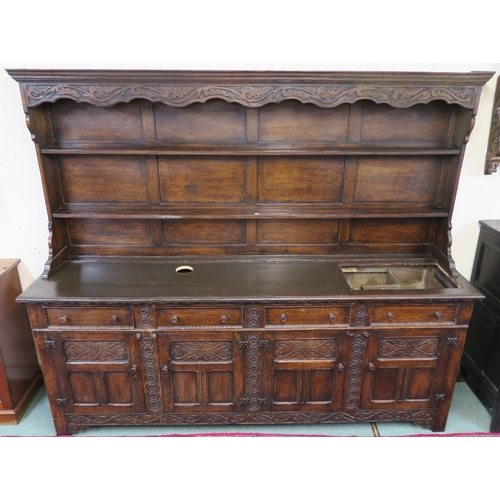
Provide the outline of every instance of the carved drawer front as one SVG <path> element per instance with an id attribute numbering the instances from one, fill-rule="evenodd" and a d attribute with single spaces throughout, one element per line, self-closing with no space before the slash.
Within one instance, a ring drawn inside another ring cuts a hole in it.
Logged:
<path id="1" fill-rule="evenodd" d="M 187 327 L 191 328 L 196 327 L 230 327 L 241 326 L 242 322 L 242 313 L 241 308 L 234 307 L 218 308 L 174 307 L 172 308 L 156 308 L 157 314 L 158 328 L 178 328 Z"/>
<path id="2" fill-rule="evenodd" d="M 374 306 L 372 318 L 372 323 L 393 324 L 422 323 L 436 323 L 440 324 L 449 323 L 454 324 L 456 320 L 457 307 L 453 305 L 442 305 L 437 303 L 430 305 L 388 305 Z"/>
<path id="3" fill-rule="evenodd" d="M 349 324 L 350 306 L 335 306 L 333 307 L 270 307 L 265 309 L 265 319 L 266 325 L 278 326 L 303 325 L 340 326 L 344 326 Z"/>
<path id="4" fill-rule="evenodd" d="M 106 327 L 118 329 L 121 328 L 134 328 L 132 308 L 126 307 L 112 307 L 108 308 L 94 307 L 58 307 L 46 309 L 47 322 L 49 327 L 63 328 L 74 327 L 82 328 L 89 327 Z"/>

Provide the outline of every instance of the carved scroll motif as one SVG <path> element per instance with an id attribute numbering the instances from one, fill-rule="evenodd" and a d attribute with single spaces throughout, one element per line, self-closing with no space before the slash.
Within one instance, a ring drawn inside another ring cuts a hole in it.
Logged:
<path id="1" fill-rule="evenodd" d="M 336 356 L 336 344 L 335 340 L 289 340 L 285 341 L 276 341 L 275 346 L 275 358 L 280 359 L 326 359 L 335 360 Z"/>
<path id="2" fill-rule="evenodd" d="M 232 359 L 232 342 L 173 342 L 171 345 L 171 358 L 173 362 L 185 362 L 192 361 L 203 362 L 228 361 Z"/>
<path id="3" fill-rule="evenodd" d="M 488 175 L 495 173 L 500 166 L 500 76 L 497 80 L 497 84 L 495 92 L 494 100 L 488 144 L 488 149 L 486 155 L 485 174 Z"/>
<path id="4" fill-rule="evenodd" d="M 439 340 L 436 338 L 427 338 L 423 339 L 413 338 L 385 338 L 380 342 L 378 354 L 379 358 L 435 358 L 437 355 Z"/>
<path id="5" fill-rule="evenodd" d="M 121 341 L 65 341 L 63 344 L 63 348 L 66 360 L 70 362 L 81 361 L 119 361 L 128 359 L 128 353 L 126 343 Z"/>
<path id="6" fill-rule="evenodd" d="M 262 401 L 260 397 L 259 399 L 261 380 L 261 368 L 262 358 L 260 348 L 260 340 L 258 336 L 254 335 L 249 335 L 247 339 L 248 344 L 246 350 L 246 365 L 245 386 L 246 396 L 244 399 L 249 410 L 258 410 Z"/>
<path id="7" fill-rule="evenodd" d="M 365 333 L 356 335 L 350 334 L 351 339 L 349 365 L 347 373 L 347 391 L 345 397 L 345 407 L 348 409 L 354 409 L 358 407 L 360 399 L 363 374 L 363 363 L 367 341 L 367 336 L 369 335 L 366 331 Z"/>
<path id="8" fill-rule="evenodd" d="M 294 99 L 304 103 L 311 103 L 321 107 L 333 107 L 346 103 L 353 103 L 362 99 L 368 99 L 378 103 L 383 103 L 402 108 L 437 100 L 443 100 L 450 104 L 458 104 L 467 108 L 474 108 L 477 92 L 475 87 L 418 87 L 412 86 L 398 87 L 386 85 L 342 85 L 322 86 L 300 85 L 165 85 L 158 84 L 114 85 L 92 85 L 75 83 L 60 85 L 27 85 L 26 90 L 29 106 L 34 106 L 43 102 L 53 102 L 62 98 L 72 99 L 78 102 L 85 102 L 98 106 L 110 106 L 119 102 L 128 102 L 135 98 L 141 98 L 156 102 L 161 102 L 170 106 L 183 107 L 195 102 L 205 102 L 210 99 L 217 98 L 251 107 L 258 107 L 271 103 L 277 103 L 289 99 Z"/>
<path id="9" fill-rule="evenodd" d="M 144 381 L 146 397 L 146 404 L 148 411 L 157 412 L 162 410 L 160 387 L 160 378 L 159 369 L 157 365 L 157 357 L 155 338 L 155 333 L 150 334 L 143 334 L 141 340 L 141 358 L 144 374 Z"/>

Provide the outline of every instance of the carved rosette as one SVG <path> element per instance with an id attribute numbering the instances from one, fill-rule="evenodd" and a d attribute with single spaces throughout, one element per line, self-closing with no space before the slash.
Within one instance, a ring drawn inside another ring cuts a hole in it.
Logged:
<path id="1" fill-rule="evenodd" d="M 139 308 L 137 312 L 138 314 L 138 318 L 139 326 L 142 328 L 151 328 L 152 326 L 152 319 L 150 309 L 146 306 L 144 306 Z"/>
<path id="2" fill-rule="evenodd" d="M 252 307 L 248 309 L 247 314 L 247 318 L 248 326 L 251 328 L 256 328 L 260 326 L 260 313 L 259 309 L 255 307 Z"/>
<path id="3" fill-rule="evenodd" d="M 183 362 L 203 362 L 228 361 L 232 359 L 232 342 L 173 342 L 171 345 L 171 357 L 172 361 Z"/>
<path id="4" fill-rule="evenodd" d="M 368 307 L 365 305 L 358 305 L 356 309 L 355 317 L 354 320 L 354 324 L 357 326 L 364 326 L 367 324 L 368 318 Z"/>
<path id="5" fill-rule="evenodd" d="M 89 362 L 98 361 L 119 361 L 128 359 L 128 353 L 126 343 L 121 341 L 65 341 L 63 344 L 63 350 L 67 361 L 85 361 Z"/>
<path id="6" fill-rule="evenodd" d="M 423 339 L 413 338 L 386 338 L 380 341 L 379 347 L 378 356 L 385 359 L 396 358 L 436 358 L 439 341 L 437 338 L 427 338 Z"/>
<path id="7" fill-rule="evenodd" d="M 342 85 L 320 86 L 293 84 L 245 85 L 163 85 L 159 84 L 113 85 L 94 85 L 73 83 L 54 85 L 27 85 L 25 90 L 29 106 L 35 106 L 43 102 L 53 102 L 62 98 L 88 103 L 98 106 L 110 106 L 119 102 L 128 102 L 133 99 L 140 98 L 177 107 L 183 107 L 196 102 L 203 103 L 210 99 L 217 98 L 241 104 L 247 107 L 258 107 L 271 103 L 278 103 L 284 100 L 294 99 L 304 103 L 311 103 L 321 107 L 332 107 L 365 99 L 402 108 L 418 104 L 424 104 L 434 100 L 443 100 L 449 104 L 458 104 L 467 108 L 474 108 L 477 92 L 475 87 L 433 87 L 377 85 Z"/>
<path id="8" fill-rule="evenodd" d="M 500 76 L 497 80 L 492 114 L 488 144 L 488 149 L 486 155 L 485 174 L 490 175 L 496 172 L 500 166 Z"/>
<path id="9" fill-rule="evenodd" d="M 283 341 L 275 341 L 275 359 L 296 359 L 300 360 L 315 359 L 322 359 L 335 360 L 336 356 L 336 344 L 335 340 L 287 340 Z"/>
<path id="10" fill-rule="evenodd" d="M 162 411 L 159 369 L 156 362 L 157 358 L 156 345 L 155 339 L 156 335 L 153 333 L 149 334 L 142 334 L 141 341 L 141 361 L 144 373 L 144 381 L 146 397 L 146 403 L 147 409 L 151 412 L 155 412 Z"/>
<path id="11" fill-rule="evenodd" d="M 348 409 L 354 409 L 358 407 L 360 399 L 363 374 L 363 362 L 366 348 L 368 333 L 364 331 L 364 333 L 355 335 L 351 333 L 347 334 L 351 337 L 350 348 L 349 366 L 347 372 L 346 393 L 344 406 Z"/>

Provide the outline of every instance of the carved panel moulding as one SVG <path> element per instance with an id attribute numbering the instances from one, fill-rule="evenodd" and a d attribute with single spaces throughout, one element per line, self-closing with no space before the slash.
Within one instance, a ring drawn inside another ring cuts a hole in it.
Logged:
<path id="1" fill-rule="evenodd" d="M 53 102 L 62 98 L 71 99 L 77 102 L 84 102 L 99 106 L 110 106 L 119 102 L 129 102 L 136 97 L 177 107 L 183 107 L 195 102 L 203 103 L 210 99 L 218 98 L 230 102 L 238 103 L 248 107 L 258 107 L 271 103 L 278 103 L 287 99 L 295 99 L 303 103 L 311 103 L 321 107 L 333 107 L 347 103 L 353 103 L 362 99 L 368 99 L 378 103 L 388 104 L 395 107 L 407 107 L 417 104 L 427 103 L 434 100 L 443 100 L 449 104 L 458 104 L 469 109 L 474 107 L 478 89 L 471 87 L 458 87 L 454 88 L 436 87 L 418 87 L 410 86 L 394 87 L 378 85 L 352 85 L 330 86 L 290 85 L 248 85 L 234 86 L 212 85 L 167 86 L 154 84 L 144 85 L 89 85 L 75 83 L 71 84 L 41 85 L 26 85 L 25 90 L 28 106 L 35 106 L 43 102 Z"/>
<path id="2" fill-rule="evenodd" d="M 485 174 L 490 175 L 496 172 L 500 166 L 500 77 L 498 77 L 497 82 L 494 99 L 490 130 L 487 153 L 486 152 Z"/>
<path id="3" fill-rule="evenodd" d="M 117 341 L 64 341 L 63 348 L 65 354 L 66 360 L 70 362 L 83 361 L 91 362 L 94 361 L 120 361 L 128 359 L 128 353 L 125 342 Z"/>

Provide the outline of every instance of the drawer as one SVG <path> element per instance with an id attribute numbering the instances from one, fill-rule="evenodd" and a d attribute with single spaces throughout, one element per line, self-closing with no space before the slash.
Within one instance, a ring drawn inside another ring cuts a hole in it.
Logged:
<path id="1" fill-rule="evenodd" d="M 111 308 L 93 307 L 57 307 L 53 308 L 46 308 L 46 316 L 49 327 L 65 328 L 70 327 L 77 327 L 81 328 L 90 327 L 131 328 L 134 326 L 132 309 L 127 307 L 115 307 Z"/>
<path id="2" fill-rule="evenodd" d="M 311 325 L 334 326 L 344 326 L 349 324 L 350 310 L 350 306 L 334 306 L 332 307 L 272 307 L 266 308 L 265 317 L 266 325 L 284 326 L 295 325 Z"/>
<path id="3" fill-rule="evenodd" d="M 380 306 L 373 306 L 372 324 L 377 323 L 389 324 L 426 323 L 455 323 L 457 306 L 451 305 L 441 305 L 437 304 L 427 305 L 389 305 L 385 304 Z"/>
<path id="4" fill-rule="evenodd" d="M 157 314 L 158 328 L 200 327 L 216 327 L 241 326 L 242 322 L 242 313 L 240 308 L 213 308 L 179 307 L 170 307 L 166 308 L 156 308 Z"/>

